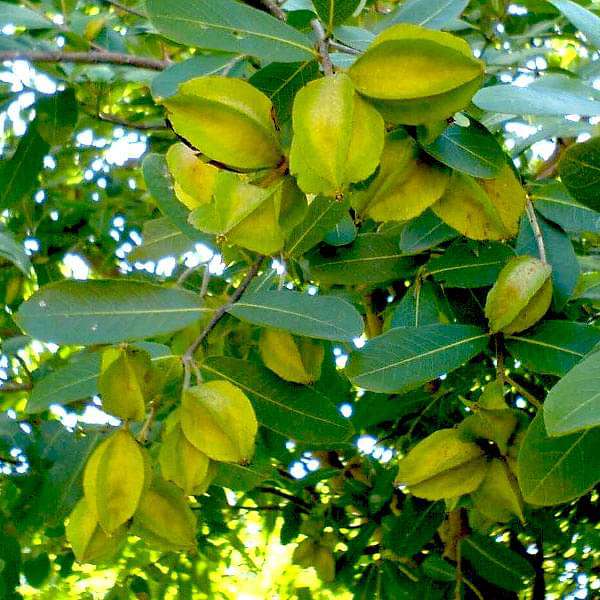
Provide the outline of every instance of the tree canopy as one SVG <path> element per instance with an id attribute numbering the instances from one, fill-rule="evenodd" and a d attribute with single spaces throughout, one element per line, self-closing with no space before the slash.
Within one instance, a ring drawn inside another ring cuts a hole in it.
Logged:
<path id="1" fill-rule="evenodd" d="M 600 440 L 600 3 L 595 0 L 256 0 L 4 0 L 0 2 L 0 580 L 0 598 L 211 599 L 576 599 L 598 595 Z"/>

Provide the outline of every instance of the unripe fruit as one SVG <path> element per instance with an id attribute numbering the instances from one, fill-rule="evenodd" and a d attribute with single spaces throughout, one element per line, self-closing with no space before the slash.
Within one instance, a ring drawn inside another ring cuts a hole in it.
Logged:
<path id="1" fill-rule="evenodd" d="M 255 440 L 258 425 L 252 404 L 241 390 L 227 381 L 212 381 L 184 390 L 181 409 L 181 425 L 186 438 L 199 450 L 214 460 L 247 464 L 253 456 Z"/>
<path id="2" fill-rule="evenodd" d="M 142 449 L 127 430 L 119 429 L 96 448 L 88 460 L 84 472 L 83 484 L 85 497 L 103 529 L 110 534 L 132 517 L 136 510 L 146 478 L 146 466 Z"/>
<path id="3" fill-rule="evenodd" d="M 332 582 L 335 578 L 335 560 L 332 551 L 328 548 L 310 539 L 305 539 L 297 545 L 292 556 L 292 561 L 296 564 L 303 568 L 307 568 L 314 567 L 320 579 L 324 582 Z"/>
<path id="4" fill-rule="evenodd" d="M 529 328 L 542 318 L 550 306 L 552 297 L 551 267 L 538 259 L 530 256 L 518 256 L 511 259 L 501 271 L 496 282 L 489 292 L 486 300 L 485 311 L 492 332 L 516 333 Z"/>

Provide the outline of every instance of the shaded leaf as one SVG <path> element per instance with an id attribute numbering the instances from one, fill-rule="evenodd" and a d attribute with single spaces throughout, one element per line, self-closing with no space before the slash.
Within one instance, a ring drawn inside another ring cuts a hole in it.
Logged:
<path id="1" fill-rule="evenodd" d="M 582 143 L 571 146 L 565 153 L 560 163 L 559 168 L 561 179 L 573 196 L 579 201 L 596 211 L 600 211 L 600 201 L 598 191 L 600 184 L 600 136 Z"/>
<path id="2" fill-rule="evenodd" d="M 434 247 L 459 235 L 457 231 L 448 225 L 442 220 L 431 210 L 427 210 L 423 214 L 409 222 L 401 231 L 399 246 L 401 251 L 405 254 L 417 254 Z"/>
<path id="3" fill-rule="evenodd" d="M 29 275 L 31 268 L 31 262 L 23 246 L 17 243 L 12 234 L 7 230 L 0 229 L 0 257 L 7 259 L 20 269 L 27 277 Z"/>

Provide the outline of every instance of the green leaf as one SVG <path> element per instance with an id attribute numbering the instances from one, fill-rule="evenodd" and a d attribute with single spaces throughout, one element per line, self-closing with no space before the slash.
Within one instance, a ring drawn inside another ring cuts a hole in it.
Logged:
<path id="1" fill-rule="evenodd" d="M 560 436 L 591 428 L 600 425 L 600 352 L 596 351 L 579 363 L 562 378 L 549 392 L 544 403 L 543 413 L 545 426 L 549 436 Z"/>
<path id="2" fill-rule="evenodd" d="M 267 464 L 263 464 L 257 465 L 253 464 L 247 465 L 240 465 L 232 463 L 218 463 L 218 469 L 217 474 L 211 485 L 215 485 L 228 488 L 237 491 L 246 491 L 250 490 L 272 476 L 273 469 Z"/>
<path id="3" fill-rule="evenodd" d="M 147 283 L 122 280 L 100 280 L 78 281 L 67 280 L 44 286 L 21 306 L 16 318 L 20 326 L 34 338 L 59 344 L 85 345 L 111 343 L 146 338 L 176 331 L 189 325 L 212 310 L 204 307 L 196 294 L 180 289 L 171 289 Z"/>
<path id="4" fill-rule="evenodd" d="M 395 23 L 412 23 L 432 29 L 442 29 L 460 17 L 461 14 L 468 4 L 468 0 L 406 0 L 396 12 L 386 19 L 383 19 L 377 29 L 378 32 Z"/>
<path id="5" fill-rule="evenodd" d="M 571 369 L 590 351 L 600 342 L 600 330 L 594 326 L 566 321 L 550 320 L 542 323 L 526 335 L 505 335 L 505 345 L 514 358 L 518 359 L 529 369 L 535 372 L 559 376 L 563 376 Z"/>
<path id="6" fill-rule="evenodd" d="M 159 73 L 154 77 L 151 83 L 151 90 L 152 96 L 156 99 L 166 98 L 176 94 L 178 86 L 188 80 L 200 76 L 218 74 L 231 64 L 235 56 L 231 54 L 217 55 L 198 55 L 183 61 L 175 63 L 170 67 Z"/>
<path id="7" fill-rule="evenodd" d="M 600 18 L 589 10 L 570 0 L 547 0 L 552 4 L 567 17 L 567 18 L 579 31 L 585 35 L 589 42 L 600 49 Z"/>
<path id="8" fill-rule="evenodd" d="M 0 2 L 0 29 L 8 25 L 13 25 L 19 27 L 23 27 L 27 30 L 46 29 L 53 29 L 57 26 L 51 20 L 45 18 L 36 12 L 26 7 L 18 6 L 13 3 L 5 2 Z"/>
<path id="9" fill-rule="evenodd" d="M 346 212 L 333 228 L 328 231 L 324 237 L 324 241 L 331 246 L 344 246 L 350 244 L 356 239 L 358 231 L 350 214 Z"/>
<path id="10" fill-rule="evenodd" d="M 190 212 L 176 197 L 173 184 L 165 157 L 157 154 L 148 154 L 142 164 L 142 171 L 147 188 L 164 216 L 168 218 L 180 231 L 193 240 L 203 240 L 202 235 L 188 223 L 188 217 Z"/>
<path id="11" fill-rule="evenodd" d="M 403 255 L 393 241 L 381 234 L 368 233 L 358 235 L 352 246 L 337 248 L 334 256 L 315 253 L 309 257 L 309 269 L 312 279 L 325 284 L 341 284 L 346 285 L 379 283 L 390 280 L 395 280 L 408 275 L 414 271 L 414 264 L 412 259 Z"/>
<path id="12" fill-rule="evenodd" d="M 314 296 L 304 293 L 282 290 L 266 290 L 244 295 L 228 312 L 238 318 L 256 325 L 276 327 L 297 335 L 321 339 L 342 340 L 351 340 L 361 335 L 363 330 L 362 318 L 353 306 L 340 298 L 329 296 Z"/>
<path id="13" fill-rule="evenodd" d="M 371 391 L 393 393 L 416 387 L 457 368 L 485 349 L 487 345 L 488 335 L 479 328 L 467 325 L 451 324 L 449 325 L 429 325 L 421 327 L 404 327 L 393 329 L 369 341 L 363 348 L 352 353 L 345 373 L 355 385 Z"/>
<path id="14" fill-rule="evenodd" d="M 305 218 L 292 230 L 286 243 L 285 253 L 291 257 L 296 257 L 300 256 L 324 239 L 325 235 L 336 225 L 345 214 L 348 214 L 348 206 L 347 202 L 340 202 L 333 199 L 322 196 L 318 196 L 311 203 L 308 208 Z"/>
<path id="15" fill-rule="evenodd" d="M 265 427 L 288 438 L 307 444 L 322 444 L 343 442 L 350 436 L 352 429 L 349 421 L 343 418 L 328 398 L 309 387 L 296 385 L 285 382 L 269 371 L 257 364 L 229 357 L 210 357 L 201 364 L 201 372 L 212 379 L 225 379 L 238 387 L 246 394 L 253 404 L 259 423 Z"/>
<path id="16" fill-rule="evenodd" d="M 423 572 L 429 577 L 437 581 L 454 582 L 456 578 L 456 568 L 440 556 L 435 554 L 428 556 L 422 564 Z"/>
<path id="17" fill-rule="evenodd" d="M 0 257 L 7 259 L 20 269 L 27 277 L 29 275 L 31 268 L 31 262 L 22 245 L 18 244 L 11 233 L 7 230 L 0 229 Z"/>
<path id="18" fill-rule="evenodd" d="M 421 215 L 404 226 L 401 232 L 399 244 L 400 250 L 405 254 L 417 254 L 434 247 L 459 235 L 457 231 L 448 225 L 443 221 L 431 210 L 427 210 Z"/>
<path id="19" fill-rule="evenodd" d="M 248 81 L 268 96 L 271 100 L 277 114 L 279 123 L 283 124 L 291 119 L 293 101 L 296 93 L 305 85 L 319 76 L 319 66 L 316 60 L 306 62 L 284 63 L 272 63 L 259 70 Z"/>
<path id="20" fill-rule="evenodd" d="M 67 142 L 76 124 L 78 116 L 78 106 L 74 91 L 71 87 L 67 89 L 48 96 L 42 96 L 35 102 L 36 116 L 35 122 L 38 132 L 45 141 L 51 146 Z"/>
<path id="21" fill-rule="evenodd" d="M 600 184 L 600 137 L 595 137 L 585 142 L 571 146 L 564 154 L 559 166 L 559 171 L 562 181 L 570 192 L 577 200 L 596 211 L 600 211 L 600 198 L 598 192 Z"/>
<path id="22" fill-rule="evenodd" d="M 143 244 L 135 248 L 128 256 L 128 262 L 142 261 L 156 261 L 166 256 L 173 256 L 178 257 L 194 249 L 195 242 L 192 240 L 177 227 L 166 217 L 161 217 L 144 222 L 142 231 Z"/>
<path id="23" fill-rule="evenodd" d="M 391 328 L 409 326 L 416 327 L 444 322 L 448 322 L 441 308 L 442 302 L 435 285 L 428 281 L 424 281 L 421 285 L 414 285 L 406 291 L 406 293 L 394 310 L 391 320 Z"/>
<path id="24" fill-rule="evenodd" d="M 0 209 L 11 207 L 25 195 L 30 193 L 37 187 L 38 175 L 42 169 L 44 156 L 49 152 L 49 145 L 39 134 L 34 121 L 30 123 L 27 131 L 20 140 L 14 153 L 10 159 L 4 159 L 0 165 Z"/>
<path id="25" fill-rule="evenodd" d="M 427 273 L 432 276 L 438 281 L 444 283 L 446 287 L 457 288 L 474 288 L 487 286 L 493 284 L 507 261 L 514 253 L 510 246 L 499 243 L 490 243 L 477 246 L 460 241 L 451 245 L 441 257 L 430 260 L 427 266 Z"/>
<path id="26" fill-rule="evenodd" d="M 291 62 L 308 60 L 316 56 L 311 39 L 290 26 L 261 11 L 232 0 L 199 0 L 195 2 L 188 2 L 184 0 L 146 0 L 146 11 L 152 23 L 161 34 L 179 43 L 202 48 L 250 55 L 268 61 Z"/>
<path id="27" fill-rule="evenodd" d="M 571 241 L 567 235 L 559 228 L 545 220 L 542 216 L 538 214 L 538 219 L 546 251 L 547 259 L 552 268 L 553 298 L 553 306 L 555 310 L 561 310 L 572 295 L 578 280 L 581 269 Z M 520 227 L 516 250 L 518 254 L 539 257 L 538 247 L 529 220 L 523 216 Z"/>
<path id="28" fill-rule="evenodd" d="M 470 562 L 478 575 L 498 586 L 513 591 L 518 591 L 525 588 L 535 575 L 533 568 L 527 560 L 501 543 L 497 543 L 486 537 L 472 532 L 468 537 L 462 539 L 460 543 L 462 556 Z"/>
<path id="29" fill-rule="evenodd" d="M 430 144 L 422 144 L 425 151 L 439 161 L 448 166 L 478 178 L 493 178 L 497 176 L 506 162 L 506 157 L 501 147 L 494 137 L 487 129 L 477 122 L 471 119 L 468 128 L 453 123 Z"/>
<path id="30" fill-rule="evenodd" d="M 518 459 L 518 479 L 525 501 L 540 506 L 548 506 L 565 503 L 581 496 L 596 485 L 600 479 L 600 428 L 594 428 L 561 437 L 549 437 L 545 429 L 543 411 L 539 411 L 530 425 L 520 448 Z"/>
<path id="31" fill-rule="evenodd" d="M 360 4 L 361 0 L 313 0 L 313 4 L 319 17 L 323 22 L 328 32 L 332 32 L 334 27 L 341 24 L 351 16 Z"/>
<path id="32" fill-rule="evenodd" d="M 557 224 L 564 230 L 571 233 L 584 233 L 591 232 L 600 235 L 600 213 L 589 207 L 574 200 L 561 183 L 555 181 L 551 183 L 532 187 L 531 197 L 535 204 L 535 208 L 547 219 Z"/>

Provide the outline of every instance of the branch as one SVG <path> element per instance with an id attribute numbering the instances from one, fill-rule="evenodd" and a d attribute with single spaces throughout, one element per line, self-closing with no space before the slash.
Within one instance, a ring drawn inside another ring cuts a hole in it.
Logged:
<path id="1" fill-rule="evenodd" d="M 32 389 L 32 383 L 9 383 L 4 385 L 0 386 L 0 393 L 10 393 L 22 391 L 28 391 Z"/>
<path id="2" fill-rule="evenodd" d="M 104 113 L 99 113 L 101 114 L 96 115 L 100 120 L 111 123 L 123 126 L 131 129 L 146 130 L 156 130 L 169 129 L 165 124 L 138 123 L 129 121 L 116 116 Z"/>
<path id="3" fill-rule="evenodd" d="M 260 486 L 254 489 L 261 492 L 270 494 L 275 495 L 287 500 L 296 505 L 307 510 L 311 510 L 311 505 L 300 498 L 291 494 L 285 492 L 276 488 L 269 486 Z"/>
<path id="4" fill-rule="evenodd" d="M 531 200 L 527 197 L 526 204 L 526 210 L 527 216 L 533 231 L 539 254 L 541 260 L 544 264 L 548 264 L 545 246 L 543 237 L 539 223 Z"/>
<path id="5" fill-rule="evenodd" d="M 159 401 L 159 397 L 156 397 L 151 403 L 150 410 L 148 415 L 137 437 L 137 439 L 142 445 L 146 443 L 151 429 L 157 414 L 158 410 Z"/>
<path id="6" fill-rule="evenodd" d="M 261 2 L 269 11 L 272 15 L 279 19 L 283 21 L 287 21 L 287 15 L 285 11 L 279 6 L 275 0 L 261 0 Z"/>
<path id="7" fill-rule="evenodd" d="M 141 57 L 127 54 L 112 52 L 101 52 L 97 51 L 89 52 L 36 51 L 22 50 L 15 50 L 11 51 L 0 51 L 0 61 L 27 60 L 31 62 L 60 62 L 88 64 L 109 64 L 129 66 L 152 70 L 161 71 L 168 67 L 171 63 L 166 61 L 155 59 L 148 57 Z"/>
<path id="8" fill-rule="evenodd" d="M 359 50 L 345 45 L 331 39 L 328 44 L 330 48 L 346 54 L 359 56 L 361 53 Z"/>
<path id="9" fill-rule="evenodd" d="M 117 9 L 130 14 L 140 17 L 144 18 L 148 17 L 143 13 L 135 9 L 122 4 L 119 2 L 112 0 L 104 0 L 102 1 L 112 6 Z"/>
<path id="10" fill-rule="evenodd" d="M 252 266 L 241 283 L 231 296 L 229 300 L 218 309 L 214 313 L 210 321 L 204 329 L 189 347 L 184 354 L 182 358 L 184 365 L 190 365 L 193 361 L 193 356 L 197 349 L 228 311 L 240 298 L 258 272 L 265 257 L 261 254 L 258 259 Z"/>
<path id="11" fill-rule="evenodd" d="M 328 50 L 328 42 L 325 31 L 321 23 L 318 19 L 313 19 L 310 23 L 317 40 L 317 49 L 319 53 L 321 63 L 325 74 L 328 75 L 333 75 L 334 70 Z"/>
<path id="12" fill-rule="evenodd" d="M 524 397 L 538 410 L 542 409 L 542 403 L 532 394 L 525 388 L 523 386 L 507 375 L 503 375 L 504 381 L 515 388 L 517 392 L 518 392 Z"/>

